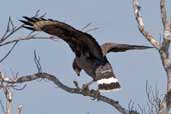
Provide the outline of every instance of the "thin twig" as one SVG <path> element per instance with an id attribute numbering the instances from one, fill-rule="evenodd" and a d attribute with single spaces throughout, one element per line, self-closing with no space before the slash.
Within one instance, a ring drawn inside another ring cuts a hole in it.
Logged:
<path id="1" fill-rule="evenodd" d="M 10 29 L 10 25 L 12 20 L 11 21 L 11 17 L 9 17 L 6 30 L 1 39 L 1 42 L 5 41 L 7 39 L 6 35 L 9 33 Z"/>
<path id="2" fill-rule="evenodd" d="M 16 27 L 15 26 L 13 22 L 11 17 L 10 16 L 9 20 L 11 27 L 12 31 L 14 31 Z"/>
<path id="3" fill-rule="evenodd" d="M 0 61 L 1 64 L 9 55 L 14 49 L 18 42 L 19 41 L 16 41 L 8 52 Z"/>
<path id="4" fill-rule="evenodd" d="M 19 30 L 25 25 L 23 24 L 21 25 L 20 26 L 16 28 L 12 31 L 9 33 L 10 32 L 6 33 L 5 32 L 5 36 L 3 37 L 2 38 L 1 43 L 7 39 Z"/>
<path id="5" fill-rule="evenodd" d="M 16 114 L 21 114 L 23 106 L 21 105 L 19 105 L 17 109 L 17 110 Z"/>
<path id="6" fill-rule="evenodd" d="M 93 23 L 90 22 L 82 28 L 80 29 L 82 30 L 86 29 L 88 27 Z"/>
<path id="7" fill-rule="evenodd" d="M 42 71 L 42 67 L 40 63 L 40 58 L 41 57 L 37 56 L 36 50 L 34 50 L 34 59 L 36 66 L 37 69 L 40 74 Z"/>
<path id="8" fill-rule="evenodd" d="M 82 28 L 80 29 L 83 30 L 84 30 L 89 27 L 92 23 L 91 22 L 89 23 Z M 98 27 L 94 27 L 96 28 L 92 28 L 85 31 L 86 32 L 88 32 L 93 31 L 98 29 Z"/>
<path id="9" fill-rule="evenodd" d="M 25 83 L 23 86 L 19 88 L 17 87 L 11 87 L 15 90 L 21 90 L 25 89 L 27 85 Z"/>
<path id="10" fill-rule="evenodd" d="M 93 31 L 98 29 L 98 27 L 90 29 L 89 29 L 84 32 L 88 32 Z"/>
<path id="11" fill-rule="evenodd" d="M 9 36 L 11 36 L 18 31 L 24 26 L 24 24 L 20 25 L 21 26 L 15 27 L 15 26 L 11 18 L 10 16 L 7 24 L 7 27 L 5 32 L 1 38 L 0 41 L 1 44 L 9 38 L 11 37 Z M 39 14 L 40 10 L 37 10 L 34 16 L 39 17 L 37 16 L 42 17 L 43 17 L 47 14 L 45 12 L 43 15 L 39 16 Z"/>
<path id="12" fill-rule="evenodd" d="M 1 107 L 3 113 L 5 113 L 5 109 L 4 105 L 0 99 L 0 103 Z"/>
<path id="13" fill-rule="evenodd" d="M 160 106 L 159 105 L 161 102 L 159 95 L 159 93 L 157 88 L 156 86 L 154 90 L 148 83 L 148 81 L 146 81 L 146 89 L 147 101 L 148 113 L 153 114 L 158 114 L 159 112 Z"/>
<path id="14" fill-rule="evenodd" d="M 80 88 L 77 81 L 73 81 L 74 84 L 76 88 L 80 89 Z"/>
<path id="15" fill-rule="evenodd" d="M 42 18 L 46 16 L 47 13 L 45 13 L 39 16 L 40 10 L 41 9 L 38 9 L 33 17 L 42 17 Z"/>
<path id="16" fill-rule="evenodd" d="M 145 108 L 141 108 L 143 107 L 139 104 L 138 103 L 138 107 L 141 112 L 141 114 L 147 114 Z"/>
<path id="17" fill-rule="evenodd" d="M 38 9 L 33 17 L 39 17 L 40 9 Z"/>

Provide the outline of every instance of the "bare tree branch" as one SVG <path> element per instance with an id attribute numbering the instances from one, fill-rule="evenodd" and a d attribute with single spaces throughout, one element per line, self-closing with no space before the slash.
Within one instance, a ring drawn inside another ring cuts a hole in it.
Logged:
<path id="1" fill-rule="evenodd" d="M 0 46 L 5 46 L 5 45 L 14 43 L 10 50 L 6 53 L 4 57 L 3 56 L 1 60 L 0 58 L 0 63 L 2 63 L 11 53 L 14 49 L 18 42 L 22 40 L 39 39 L 45 39 L 45 38 L 45 37 L 39 37 L 39 38 L 33 35 L 34 34 L 28 34 L 30 35 L 23 38 L 19 39 L 14 38 L 16 39 L 7 41 L 7 39 L 10 39 L 12 35 L 13 35 L 22 28 L 24 24 L 21 25 L 17 27 L 15 26 L 10 16 L 9 18 L 6 30 L 5 32 L 0 39 Z M 46 39 L 52 39 L 53 38 L 49 37 L 47 38 L 47 36 Z"/>
<path id="2" fill-rule="evenodd" d="M 6 83 L 5 81 L 15 80 L 16 79 L 11 79 L 6 76 L 4 76 L 0 71 L 0 79 L 1 85 L 0 86 L 3 91 L 4 94 L 6 99 L 6 110 L 5 107 L 1 101 L 0 102 L 1 107 L 4 114 L 12 114 L 13 104 L 13 96 L 12 89 L 14 88 L 16 90 L 14 87 L 17 85 L 10 83 Z M 19 105 L 17 109 L 17 110 L 16 114 L 21 114 L 22 109 L 22 105 Z M 20 89 L 21 90 L 24 88 Z"/>
<path id="3" fill-rule="evenodd" d="M 80 95 L 92 97 L 94 99 L 98 99 L 96 100 L 102 101 L 112 106 L 116 109 L 123 114 L 140 114 L 132 108 L 132 110 L 128 110 L 123 107 L 119 104 L 119 102 L 102 95 L 96 93 L 98 92 L 95 90 L 84 89 L 79 87 L 77 82 L 74 82 L 76 88 L 72 88 L 68 86 L 65 85 L 56 78 L 56 76 L 47 73 L 43 73 L 42 70 L 42 68 L 40 62 L 40 57 L 37 56 L 36 52 L 34 52 L 34 58 L 37 69 L 38 69 L 38 73 L 36 73 L 32 75 L 23 76 L 18 78 L 14 78 L 12 79 L 5 76 L 1 75 L 0 82 L 5 83 L 7 88 L 14 87 L 15 87 L 16 84 L 20 84 L 25 82 L 32 81 L 38 79 L 46 79 L 54 83 L 55 85 L 64 90 L 67 92 L 71 93 L 80 94 Z M 11 109 L 10 104 L 12 104 L 12 96 L 11 98 L 11 103 L 8 99 L 8 108 L 6 109 L 9 109 L 6 114 L 10 114 Z M 9 95 L 6 94 L 6 96 L 9 96 Z M 10 92 L 9 90 L 8 93 Z M 6 97 L 8 98 L 10 97 Z M 20 114 L 20 111 L 19 112 Z"/>
<path id="4" fill-rule="evenodd" d="M 24 26 L 24 24 L 20 25 L 21 26 L 15 27 L 15 26 L 12 19 L 11 18 L 10 16 L 9 18 L 6 30 L 2 37 L 1 36 L 0 43 L 1 43 L 5 41 L 6 40 L 15 33 L 19 30 Z M 37 10 L 34 16 L 34 17 L 38 17 L 39 15 L 40 10 Z M 46 14 L 46 13 L 42 15 L 39 17 L 44 17 Z"/>
<path id="5" fill-rule="evenodd" d="M 160 105 L 160 110 L 159 114 L 167 114 L 169 111 L 171 107 L 171 61 L 169 55 L 169 51 L 171 36 L 171 29 L 170 25 L 171 25 L 170 21 L 167 21 L 166 8 L 165 4 L 165 0 L 161 0 L 160 2 L 162 7 L 161 6 L 162 21 L 164 26 L 164 30 L 163 39 L 162 46 L 159 52 L 160 52 L 160 54 L 162 62 L 163 65 L 167 75 L 167 92 Z"/>
<path id="6" fill-rule="evenodd" d="M 35 39 L 50 39 L 56 41 L 57 39 L 57 37 L 51 36 L 46 36 L 48 37 L 44 36 L 28 36 L 26 37 L 20 37 L 17 39 L 12 40 L 2 43 L 0 43 L 0 46 L 4 46 L 9 44 L 14 43 L 18 41 L 30 40 Z"/>
<path id="7" fill-rule="evenodd" d="M 163 26 L 164 28 L 166 23 L 167 17 L 166 8 L 165 1 L 166 0 L 160 0 L 160 6 L 161 16 L 162 20 Z"/>
<path id="8" fill-rule="evenodd" d="M 161 103 L 160 107 L 160 111 L 159 114 L 167 114 L 169 111 L 171 107 L 171 62 L 169 56 L 169 51 L 168 51 L 170 44 L 170 39 L 171 37 L 170 32 L 170 28 L 168 22 L 166 22 L 163 39 L 162 47 L 159 52 L 160 52 L 160 54 L 163 66 L 166 72 L 167 76 L 167 92 L 164 98 Z"/>
<path id="9" fill-rule="evenodd" d="M 12 47 L 11 48 L 7 53 L 0 61 L 1 64 L 7 57 L 8 57 L 15 47 L 19 41 L 24 40 L 25 40 L 34 39 L 32 38 L 36 39 L 34 35 L 30 34 L 30 35 L 25 37 L 21 39 L 16 39 L 8 41 L 6 40 L 12 37 L 11 36 L 21 29 L 23 26 L 23 24 L 17 27 L 16 28 L 11 18 L 10 16 L 9 18 L 6 30 L 3 36 L 1 37 L 0 42 L 0 46 L 4 46 L 8 44 L 14 43 Z"/>
<path id="10" fill-rule="evenodd" d="M 140 14 L 140 7 L 138 3 L 138 0 L 133 0 L 133 4 L 134 12 L 135 17 L 138 24 L 139 29 L 142 34 L 155 48 L 160 49 L 160 45 L 158 41 L 148 32 L 145 30 L 144 25 L 143 19 L 141 15 Z"/>
<path id="11" fill-rule="evenodd" d="M 12 19 L 11 18 L 10 16 L 7 24 L 7 27 L 5 32 L 0 39 L 0 46 L 9 45 L 7 44 L 15 43 L 19 41 L 25 40 L 36 39 L 49 39 L 56 40 L 57 38 L 53 36 L 44 37 L 44 36 L 42 37 L 40 36 L 36 37 L 38 36 L 34 34 L 33 35 L 34 31 L 32 32 L 28 35 L 24 37 L 21 37 L 21 36 L 17 38 L 11 38 L 11 36 L 15 34 L 15 33 L 23 28 L 24 24 L 21 25 L 17 27 L 17 25 L 16 27 Z M 43 17 L 47 14 L 45 12 L 43 15 L 39 16 L 40 10 L 37 10 L 35 15 L 32 17 L 37 17 L 40 16 L 38 17 Z M 14 39 L 12 40 L 8 40 L 7 42 L 7 39 Z"/>
<path id="12" fill-rule="evenodd" d="M 1 43 L 2 42 L 9 38 L 9 36 L 10 36 L 17 31 L 14 30 L 16 29 L 12 20 L 10 16 L 7 24 L 7 27 L 5 32 L 1 39 Z M 19 26 L 19 28 L 20 28 L 20 27 Z M 10 33 L 11 33 L 11 34 L 10 35 Z"/>
<path id="13" fill-rule="evenodd" d="M 146 114 L 155 114 L 159 113 L 160 105 L 161 101 L 158 90 L 157 91 L 157 86 L 154 90 L 148 83 L 148 80 L 146 83 L 146 92 L 147 98 L 148 102 L 147 100 L 148 112 L 147 110 L 148 113 Z"/>
<path id="14" fill-rule="evenodd" d="M 130 111 L 122 107 L 118 102 L 119 101 L 114 100 L 102 95 L 98 95 L 97 97 L 97 91 L 95 90 L 87 90 L 79 88 L 78 87 L 74 88 L 69 87 L 66 85 L 65 85 L 57 79 L 54 75 L 42 72 L 43 73 L 37 73 L 30 75 L 22 76 L 15 80 L 7 80 L 3 82 L 5 82 L 13 84 L 22 83 L 32 81 L 38 79 L 46 79 L 52 82 L 57 86 L 67 92 L 72 93 L 79 94 L 84 96 L 88 96 L 99 100 L 100 101 L 102 101 L 110 105 L 119 111 L 120 113 L 125 114 L 140 114 L 136 111 L 132 110 Z"/>
<path id="15" fill-rule="evenodd" d="M 11 88 L 6 87 L 2 88 L 4 89 L 4 93 L 6 97 L 7 101 L 6 108 L 6 110 L 5 114 L 11 114 L 12 110 L 12 93 L 10 89 Z"/>
<path id="16" fill-rule="evenodd" d="M 139 25 L 139 29 L 140 31 L 149 42 L 155 47 L 159 50 L 159 52 L 163 66 L 166 72 L 167 76 L 167 92 L 160 105 L 159 114 L 167 114 L 169 111 L 171 107 L 171 61 L 169 55 L 169 51 L 171 36 L 171 23 L 168 21 L 167 20 L 166 9 L 165 0 L 160 0 L 160 7 L 162 22 L 164 27 L 163 34 L 163 40 L 162 45 L 159 44 L 152 35 L 148 35 L 150 34 L 144 30 L 144 25 L 141 15 L 140 17 L 138 1 L 137 0 L 133 0 L 134 13 L 138 24 Z"/>
<path id="17" fill-rule="evenodd" d="M 170 17 L 170 33 L 171 31 L 171 15 Z"/>
<path id="18" fill-rule="evenodd" d="M 6 40 L 15 33 L 22 28 L 24 24 L 21 25 L 13 30 L 14 31 L 8 32 L 10 31 L 6 31 L 4 35 L 1 39 L 0 43 L 1 43 Z"/>
<path id="19" fill-rule="evenodd" d="M 169 51 L 171 36 L 170 29 L 170 25 L 167 21 L 165 26 L 163 39 L 162 46 L 159 52 L 160 52 L 162 62 L 164 67 L 167 74 L 168 83 L 167 84 L 167 91 L 170 91 L 171 89 L 171 62 L 169 56 Z"/>

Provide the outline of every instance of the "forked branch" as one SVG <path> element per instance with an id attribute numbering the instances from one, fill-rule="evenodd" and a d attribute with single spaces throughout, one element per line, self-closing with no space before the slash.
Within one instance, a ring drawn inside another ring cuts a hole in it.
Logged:
<path id="1" fill-rule="evenodd" d="M 15 80 L 6 80 L 6 82 L 13 84 L 22 83 L 32 81 L 38 79 L 46 79 L 52 82 L 57 86 L 67 92 L 72 93 L 79 94 L 84 96 L 88 96 L 96 99 L 100 101 L 102 101 L 112 106 L 116 109 L 123 114 L 140 114 L 136 111 L 134 111 L 132 110 L 131 112 L 121 106 L 116 100 L 108 98 L 108 97 L 102 95 L 98 95 L 97 97 L 97 91 L 93 90 L 87 90 L 80 88 L 77 87 L 73 88 L 70 87 L 64 84 L 57 78 L 56 77 L 58 76 L 54 76 L 54 75 L 42 72 L 43 73 L 37 73 L 30 75 L 22 76 L 19 78 Z"/>
<path id="2" fill-rule="evenodd" d="M 155 48 L 160 49 L 160 45 L 158 41 L 148 32 L 145 30 L 145 26 L 144 23 L 143 18 L 140 14 L 140 10 L 141 8 L 138 2 L 138 0 L 133 0 L 133 4 L 134 12 L 135 17 L 138 24 L 138 27 L 143 36 L 150 42 L 148 43 L 151 43 Z"/>
<path id="3" fill-rule="evenodd" d="M 144 36 L 152 45 L 158 49 L 161 59 L 162 63 L 167 75 L 167 91 L 164 98 L 163 99 L 160 105 L 159 112 L 159 114 L 166 114 L 170 111 L 171 105 L 171 61 L 169 55 L 169 51 L 171 36 L 171 24 L 170 20 L 167 20 L 167 14 L 166 9 L 165 0 L 160 0 L 160 9 L 162 22 L 164 27 L 163 34 L 163 41 L 161 45 L 156 40 L 153 36 L 149 34 L 150 33 L 144 30 L 144 25 L 143 20 L 141 15 L 140 17 L 140 10 L 138 2 L 138 0 L 133 0 L 134 13 L 138 24 L 139 25 L 139 29 L 140 31 Z"/>
<path id="4" fill-rule="evenodd" d="M 5 54 L 5 56 L 0 59 L 0 63 L 1 63 L 8 57 L 15 47 L 19 41 L 27 40 L 36 39 L 44 39 L 57 40 L 57 38 L 53 36 L 38 36 L 37 34 L 33 34 L 35 33 L 34 31 L 30 33 L 29 34 L 24 36 L 20 36 L 13 38 L 11 37 L 17 32 L 23 28 L 24 24 L 18 26 L 17 27 L 10 16 L 9 18 L 6 29 L 4 33 L 0 38 L 0 47 L 11 44 L 13 44 L 12 48 Z M 39 11 L 40 10 L 38 10 L 34 16 L 38 16 Z M 46 15 L 44 14 L 41 16 L 38 17 L 43 17 Z"/>

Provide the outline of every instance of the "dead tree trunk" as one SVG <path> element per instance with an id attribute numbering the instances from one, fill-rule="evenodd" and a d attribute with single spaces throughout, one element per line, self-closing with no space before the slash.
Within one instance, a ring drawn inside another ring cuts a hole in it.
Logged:
<path id="1" fill-rule="evenodd" d="M 145 30 L 144 21 L 143 23 L 143 18 L 140 14 L 140 7 L 138 3 L 138 0 L 133 0 L 134 16 L 135 14 L 136 22 L 137 20 L 139 30 L 146 39 L 158 50 L 161 58 L 162 63 L 166 73 L 167 79 L 167 91 L 164 98 L 163 99 L 160 105 L 159 111 L 158 114 L 168 114 L 169 110 L 170 112 L 171 104 L 171 61 L 169 55 L 169 51 L 171 36 L 171 19 L 167 19 L 166 6 L 165 0 L 160 0 L 160 5 L 161 17 L 163 25 L 163 42 L 161 44 L 157 41 L 155 37 L 152 36 L 149 32 Z"/>

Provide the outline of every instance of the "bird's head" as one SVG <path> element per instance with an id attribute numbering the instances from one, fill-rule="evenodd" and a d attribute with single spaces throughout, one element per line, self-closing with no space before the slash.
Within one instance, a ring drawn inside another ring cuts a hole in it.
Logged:
<path id="1" fill-rule="evenodd" d="M 77 75 L 78 76 L 80 76 L 81 69 L 77 64 L 75 60 L 72 65 L 73 68 Z"/>

